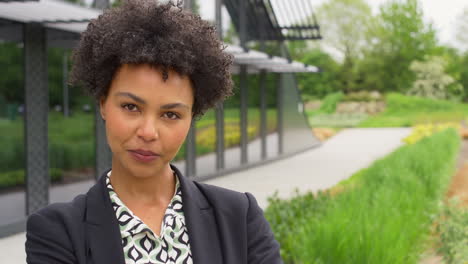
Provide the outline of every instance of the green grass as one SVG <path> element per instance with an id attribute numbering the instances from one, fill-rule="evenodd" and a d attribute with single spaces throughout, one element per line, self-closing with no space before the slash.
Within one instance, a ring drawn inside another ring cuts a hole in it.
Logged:
<path id="1" fill-rule="evenodd" d="M 441 100 L 436 100 L 410 96 L 405 96 L 400 94 L 392 93 L 386 96 L 386 110 L 372 117 L 370 117 L 358 125 L 360 127 L 406 127 L 426 123 L 449 122 L 459 122 L 466 119 L 468 115 L 468 105 L 464 104 Z"/>
<path id="2" fill-rule="evenodd" d="M 290 200 L 281 200 L 276 197 L 270 198 L 270 204 L 265 213 L 281 246 L 281 253 L 286 263 L 355 263 L 404 264 L 417 263 L 428 236 L 431 224 L 438 212 L 438 204 L 446 189 L 454 168 L 460 144 L 460 140 L 455 130 L 449 129 L 422 140 L 415 144 L 403 146 L 386 157 L 373 163 L 370 167 L 357 173 L 350 179 L 342 183 L 342 191 L 333 195 L 326 193 L 298 195 Z"/>

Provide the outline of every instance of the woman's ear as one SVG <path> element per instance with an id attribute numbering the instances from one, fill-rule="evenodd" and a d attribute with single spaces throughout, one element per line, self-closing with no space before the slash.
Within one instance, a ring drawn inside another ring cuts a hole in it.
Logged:
<path id="1" fill-rule="evenodd" d="M 99 108 L 101 116 L 104 121 L 106 120 L 105 115 L 105 105 L 106 99 L 103 95 L 99 100 Z"/>

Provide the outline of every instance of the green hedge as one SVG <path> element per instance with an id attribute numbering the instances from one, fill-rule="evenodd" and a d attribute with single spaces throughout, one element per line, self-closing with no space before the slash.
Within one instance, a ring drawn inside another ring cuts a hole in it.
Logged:
<path id="1" fill-rule="evenodd" d="M 446 190 L 449 181 L 453 173 L 460 144 L 460 139 L 455 130 L 449 129 L 424 139 L 413 145 L 403 146 L 386 157 L 377 161 L 370 167 L 359 172 L 346 182 L 342 191 L 333 195 L 326 193 L 299 195 L 290 200 L 281 200 L 276 197 L 271 198 L 270 206 L 264 211 L 281 246 L 281 253 L 286 263 L 355 263 L 404 264 L 417 263 L 430 229 L 430 225 L 438 212 L 438 204 Z M 314 175 L 314 178 L 327 176 Z"/>
<path id="2" fill-rule="evenodd" d="M 0 190 L 12 187 L 19 186 L 23 186 L 25 183 L 25 171 L 23 170 L 16 170 L 12 171 L 4 172 L 0 173 Z M 51 168 L 49 171 L 50 175 L 50 180 L 53 182 L 57 182 L 62 180 L 63 178 L 63 171 L 60 169 L 55 168 Z"/>

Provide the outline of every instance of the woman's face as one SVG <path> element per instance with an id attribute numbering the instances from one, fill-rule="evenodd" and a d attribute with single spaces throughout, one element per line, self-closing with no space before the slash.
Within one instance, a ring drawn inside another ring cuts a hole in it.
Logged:
<path id="1" fill-rule="evenodd" d="M 145 64 L 139 65 L 130 65 L 124 64 L 116 73 L 111 84 L 107 97 L 100 101 L 101 114 L 105 122 L 108 143 L 113 154 L 112 164 L 113 170 L 117 169 L 137 177 L 150 177 L 168 168 L 168 163 L 173 159 L 183 143 L 189 130 L 192 117 L 192 108 L 194 100 L 193 89 L 189 78 L 168 69 L 168 79 L 164 82 L 162 72 L 158 69 Z"/>

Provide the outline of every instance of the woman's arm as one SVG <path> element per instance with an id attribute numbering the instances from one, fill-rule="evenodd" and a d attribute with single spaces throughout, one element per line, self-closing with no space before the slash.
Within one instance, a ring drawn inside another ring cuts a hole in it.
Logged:
<path id="1" fill-rule="evenodd" d="M 280 256 L 280 249 L 279 244 L 275 239 L 269 224 L 265 218 L 262 211 L 253 195 L 249 193 L 245 193 L 249 201 L 249 207 L 247 217 L 248 254 L 248 264 L 278 264 L 283 263 Z"/>

